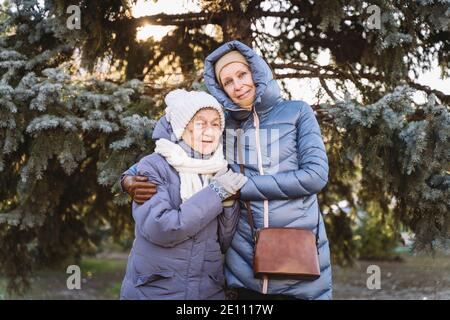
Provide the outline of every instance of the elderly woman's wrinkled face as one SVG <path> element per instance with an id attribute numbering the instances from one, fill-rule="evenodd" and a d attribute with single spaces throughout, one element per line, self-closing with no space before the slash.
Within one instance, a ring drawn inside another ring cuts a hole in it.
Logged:
<path id="1" fill-rule="evenodd" d="M 224 90 L 231 100 L 240 107 L 246 109 L 251 109 L 256 95 L 256 88 L 255 84 L 253 80 L 251 71 L 247 65 L 237 62 L 233 62 L 224 67 L 220 72 L 219 77 Z"/>
<path id="2" fill-rule="evenodd" d="M 183 133 L 182 138 L 192 149 L 204 155 L 213 153 L 218 147 L 222 134 L 221 121 L 220 116 L 218 111 L 212 108 L 205 108 L 198 111 L 187 125 Z"/>

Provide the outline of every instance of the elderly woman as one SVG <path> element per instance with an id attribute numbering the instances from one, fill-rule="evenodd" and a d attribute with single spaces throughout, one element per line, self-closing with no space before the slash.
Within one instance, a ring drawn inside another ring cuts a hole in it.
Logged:
<path id="1" fill-rule="evenodd" d="M 226 254 L 225 271 L 227 286 L 237 291 L 237 299 L 332 299 L 332 282 L 329 247 L 325 227 L 318 204 L 317 195 L 325 186 L 328 180 L 328 161 L 319 126 L 311 107 L 303 101 L 287 101 L 281 97 L 279 87 L 267 63 L 253 50 L 239 41 L 232 41 L 223 45 L 210 54 L 205 61 L 204 79 L 209 92 L 226 108 L 226 136 L 225 143 L 227 158 L 234 172 L 240 172 L 240 164 L 235 154 L 244 153 L 243 164 L 244 173 L 248 180 L 240 191 L 240 198 L 241 213 L 237 229 L 229 249 Z M 319 255 L 320 276 L 317 280 L 306 281 L 293 278 L 277 279 L 264 278 L 263 280 L 255 277 L 252 269 L 254 249 L 252 231 L 247 216 L 246 201 L 250 201 L 255 228 L 272 227 L 286 227 L 308 229 L 319 235 L 317 247 Z M 124 177 L 123 186 L 128 193 L 142 201 L 150 197 L 153 192 L 151 185 L 136 177 Z M 238 144 L 236 136 L 230 133 L 240 127 L 243 132 Z M 135 174 L 132 169 L 126 174 Z"/>
<path id="2" fill-rule="evenodd" d="M 239 190 L 248 178 L 227 170 L 227 163 L 223 155 L 221 142 L 224 125 L 224 115 L 221 106 L 216 99 L 204 92 L 189 92 L 182 90 L 175 90 L 167 95 L 165 116 L 158 123 L 153 133 L 156 147 L 154 153 L 143 158 L 137 165 L 138 174 L 146 177 L 157 186 L 157 194 L 143 204 L 133 203 L 133 217 L 135 221 L 135 239 L 128 261 L 126 273 L 121 290 L 121 299 L 224 299 L 224 280 L 222 254 L 229 247 L 236 225 L 239 213 L 239 205 L 232 200 L 224 201 Z"/>

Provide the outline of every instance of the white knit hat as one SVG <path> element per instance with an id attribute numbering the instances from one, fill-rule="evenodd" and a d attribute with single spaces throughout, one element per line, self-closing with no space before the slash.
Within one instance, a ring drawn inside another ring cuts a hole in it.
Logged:
<path id="1" fill-rule="evenodd" d="M 165 110 L 166 119 L 168 120 L 172 127 L 174 133 L 178 140 L 180 139 L 187 125 L 198 111 L 201 109 L 210 107 L 218 111 L 221 122 L 221 129 L 223 132 L 225 125 L 225 116 L 221 104 L 211 95 L 202 91 L 187 91 L 183 89 L 177 89 L 168 93 L 165 98 L 165 102 L 167 106 Z"/>

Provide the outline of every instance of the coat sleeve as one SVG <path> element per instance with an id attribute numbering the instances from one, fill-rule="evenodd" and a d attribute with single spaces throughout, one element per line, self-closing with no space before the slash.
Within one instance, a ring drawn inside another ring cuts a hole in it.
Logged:
<path id="1" fill-rule="evenodd" d="M 271 175 L 259 175 L 250 177 L 241 190 L 241 200 L 248 201 L 273 200 L 293 199 L 316 194 L 324 188 L 328 180 L 328 161 L 319 126 L 312 109 L 308 104 L 303 103 L 300 116 L 297 122 L 297 154 L 299 165 L 298 170 L 292 170 L 278 173 Z"/>
<path id="2" fill-rule="evenodd" d="M 122 174 L 120 180 L 120 187 L 122 192 L 125 192 L 125 190 L 123 190 L 123 184 L 122 186 L 123 181 L 126 176 L 133 176 L 137 175 L 137 163 L 135 163 L 128 169 L 124 172 Z"/>
<path id="3" fill-rule="evenodd" d="M 149 179 L 157 185 L 157 193 L 149 200 L 140 205 L 133 201 L 133 216 L 137 230 L 144 238 L 153 243 L 165 247 L 172 247 L 194 236 L 220 214 L 223 209 L 221 200 L 214 190 L 209 187 L 204 188 L 192 196 L 178 207 L 174 205 L 169 193 L 168 186 L 159 170 L 165 170 L 158 166 L 156 160 L 150 160 L 146 157 L 141 160 L 138 165 L 138 173 L 149 177 Z"/>
<path id="4" fill-rule="evenodd" d="M 218 233 L 219 241 L 222 253 L 226 253 L 227 249 L 229 248 L 238 223 L 240 211 L 239 201 L 234 201 L 233 205 L 229 207 L 225 207 L 222 213 L 218 217 Z"/>

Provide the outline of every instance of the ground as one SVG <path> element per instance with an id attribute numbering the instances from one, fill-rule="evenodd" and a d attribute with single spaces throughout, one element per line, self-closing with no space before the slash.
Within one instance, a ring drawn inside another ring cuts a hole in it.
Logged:
<path id="1" fill-rule="evenodd" d="M 334 291 L 334 299 L 390 299 L 450 300 L 450 256 L 439 255 L 434 258 L 427 256 L 413 256 L 408 255 L 402 256 L 403 262 L 367 261 L 360 261 L 352 268 L 333 267 Z M 381 274 L 380 289 L 373 289 L 371 290 L 367 288 L 367 280 L 373 273 L 367 273 L 368 266 L 375 265 L 380 267 Z"/>
<path id="2" fill-rule="evenodd" d="M 352 268 L 333 267 L 333 283 L 334 299 L 440 299 L 450 299 L 450 255 L 439 254 L 435 257 L 421 255 L 415 256 L 408 254 L 401 254 L 401 261 L 390 262 L 382 261 L 358 261 Z M 4 291 L 4 280 L 0 279 L 0 299 L 117 299 L 126 264 L 127 253 L 112 253 L 100 255 L 96 257 L 85 257 L 80 266 L 82 274 L 81 290 L 67 290 L 67 279 L 70 275 L 66 273 L 66 269 L 62 270 L 43 270 L 38 272 L 32 280 L 32 287 L 23 297 L 15 296 L 7 296 Z M 366 272 L 369 265 L 377 265 L 380 269 L 380 289 L 367 289 L 367 280 L 371 275 Z"/>

